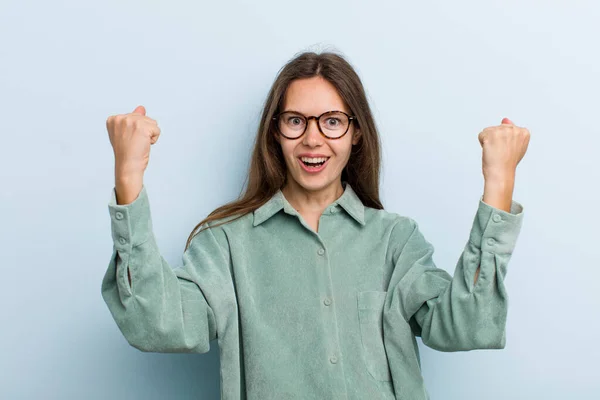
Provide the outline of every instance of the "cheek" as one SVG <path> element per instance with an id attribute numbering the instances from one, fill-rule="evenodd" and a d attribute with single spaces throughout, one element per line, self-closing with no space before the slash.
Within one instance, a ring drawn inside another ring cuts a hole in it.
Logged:
<path id="1" fill-rule="evenodd" d="M 295 146 L 293 144 L 289 143 L 284 143 L 286 144 L 281 144 L 282 153 L 283 153 L 285 159 L 293 161 L 294 157 L 295 158 L 294 154 L 294 150 Z"/>
<path id="2" fill-rule="evenodd" d="M 347 142 L 349 143 L 341 143 L 338 145 L 332 148 L 338 159 L 339 160 L 346 160 L 349 158 L 351 151 L 352 147 L 351 146 L 351 142 Z"/>

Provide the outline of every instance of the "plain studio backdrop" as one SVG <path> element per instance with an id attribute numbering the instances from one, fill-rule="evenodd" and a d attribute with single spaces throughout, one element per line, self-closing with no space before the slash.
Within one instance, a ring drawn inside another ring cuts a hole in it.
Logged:
<path id="1" fill-rule="evenodd" d="M 186 239 L 196 224 L 214 208 L 236 197 L 242 188 L 262 105 L 278 70 L 299 51 L 333 49 L 346 55 L 363 80 L 383 142 L 382 200 L 386 209 L 414 218 L 435 248 L 434 261 L 452 274 L 465 243 L 484 187 L 478 133 L 507 117 L 532 132 L 528 151 L 518 167 L 513 198 L 524 205 L 525 220 L 505 278 L 510 300 L 506 349 L 445 353 L 429 349 L 419 341 L 426 384 L 433 399 L 600 399 L 600 265 L 596 251 L 600 245 L 598 201 L 600 131 L 598 125 L 600 6 L 592 1 L 366 1 L 223 1 L 0 1 L 0 120 L 1 234 L 0 399 L 219 399 L 219 354 L 216 340 L 206 355 L 141 353 L 124 340 L 101 297 L 100 286 L 112 252 L 108 202 L 114 183 L 114 158 L 104 123 L 109 115 L 132 112 L 141 103 L 162 129 L 145 175 L 155 232 L 162 254 L 172 266 L 180 265 Z"/>

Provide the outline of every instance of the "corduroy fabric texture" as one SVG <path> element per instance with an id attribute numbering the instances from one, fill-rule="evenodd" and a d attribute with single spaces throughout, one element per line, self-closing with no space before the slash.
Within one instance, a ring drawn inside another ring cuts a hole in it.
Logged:
<path id="1" fill-rule="evenodd" d="M 257 211 L 218 227 L 212 227 L 196 235 L 183 255 L 181 265 L 171 267 L 161 255 L 153 230 L 149 199 L 145 184 L 135 202 L 117 206 L 114 187 L 108 205 L 111 221 L 113 252 L 101 285 L 101 294 L 122 334 L 133 347 L 146 352 L 181 352 L 206 353 L 215 339 L 220 351 L 221 400 L 341 399 L 348 400 L 381 399 L 421 400 L 430 399 L 421 372 L 417 335 L 425 345 L 444 352 L 504 348 L 508 300 L 504 279 L 523 221 L 523 206 L 513 200 L 510 213 L 485 204 L 480 197 L 471 229 L 452 276 L 433 262 L 434 246 L 426 240 L 413 218 L 364 206 L 348 182 L 344 182 L 344 194 L 326 208 L 320 219 L 318 233 L 312 229 L 279 191 Z M 480 275 L 474 284 L 475 271 L 481 265 Z M 131 274 L 131 287 L 127 277 L 127 268 Z"/>

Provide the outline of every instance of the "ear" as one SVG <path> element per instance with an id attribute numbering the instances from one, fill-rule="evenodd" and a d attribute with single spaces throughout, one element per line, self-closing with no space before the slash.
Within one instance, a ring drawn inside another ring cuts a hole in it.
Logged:
<path id="1" fill-rule="evenodd" d="M 353 134 L 352 144 L 355 145 L 360 141 L 362 135 L 360 130 L 356 129 Z"/>

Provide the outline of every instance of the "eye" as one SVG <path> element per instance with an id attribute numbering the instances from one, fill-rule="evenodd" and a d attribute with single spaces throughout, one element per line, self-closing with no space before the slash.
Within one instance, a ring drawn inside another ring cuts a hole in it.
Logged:
<path id="1" fill-rule="evenodd" d="M 340 125 L 341 124 L 341 120 L 337 118 L 330 117 L 326 119 L 326 124 L 332 127 L 336 127 Z"/>
<path id="2" fill-rule="evenodd" d="M 302 116 L 297 114 L 289 113 L 287 113 L 282 116 L 282 122 L 286 125 L 292 127 L 296 127 L 303 126 L 305 122 Z"/>

